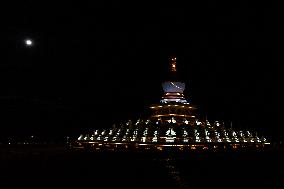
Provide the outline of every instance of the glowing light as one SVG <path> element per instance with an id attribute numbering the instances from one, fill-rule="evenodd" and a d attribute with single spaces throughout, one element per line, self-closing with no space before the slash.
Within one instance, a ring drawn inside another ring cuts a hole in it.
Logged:
<path id="1" fill-rule="evenodd" d="M 155 115 L 151 117 L 155 117 L 168 116 L 177 116 L 186 117 L 190 117 L 194 118 L 195 116 L 188 115 L 174 114 L 166 114 L 162 115 Z M 200 123 L 201 123 L 201 122 L 200 121 Z"/>
<path id="2" fill-rule="evenodd" d="M 170 82 L 173 86 L 179 89 L 183 89 L 182 90 L 184 89 L 178 86 L 172 82 Z"/>
<path id="3" fill-rule="evenodd" d="M 157 142 L 158 140 L 158 138 L 157 137 L 153 137 L 152 142 Z"/>
<path id="4" fill-rule="evenodd" d="M 26 39 L 25 42 L 26 46 L 32 46 L 33 44 L 32 40 L 30 39 Z"/>
<path id="5" fill-rule="evenodd" d="M 154 131 L 154 136 L 157 137 L 158 135 L 158 131 L 156 131 L 158 130 Z"/>
<path id="6" fill-rule="evenodd" d="M 113 133 L 113 131 L 111 129 L 109 132 L 109 135 L 112 135 Z"/>
<path id="7" fill-rule="evenodd" d="M 136 141 L 136 137 L 135 137 L 131 138 L 132 143 L 134 141 Z"/>
<path id="8" fill-rule="evenodd" d="M 188 132 L 185 130 L 183 130 L 183 136 L 188 136 Z"/>
<path id="9" fill-rule="evenodd" d="M 79 140 L 83 140 L 84 136 L 82 135 L 80 135 L 78 139 Z"/>
<path id="10" fill-rule="evenodd" d="M 206 125 L 210 127 L 211 125 L 209 121 L 207 119 L 206 124 Z"/>
<path id="11" fill-rule="evenodd" d="M 105 134 L 105 130 L 102 130 L 104 131 L 100 134 L 103 135 Z"/>
<path id="12" fill-rule="evenodd" d="M 195 139 L 196 142 L 200 142 L 202 141 L 198 138 L 200 137 L 196 137 L 196 141 Z"/>
<path id="13" fill-rule="evenodd" d="M 176 134 L 176 132 L 171 128 L 169 128 L 166 133 L 166 136 L 175 136 Z"/>
<path id="14" fill-rule="evenodd" d="M 166 142 L 174 142 L 174 137 L 166 137 Z"/>
<path id="15" fill-rule="evenodd" d="M 176 58 L 172 58 L 171 61 L 171 71 L 176 72 Z"/>
<path id="16" fill-rule="evenodd" d="M 201 122 L 197 120 L 196 119 L 196 123 L 197 125 L 201 125 Z"/>
<path id="17" fill-rule="evenodd" d="M 143 133 L 143 136 L 147 136 L 148 132 L 148 128 L 146 128 Z"/>
<path id="18" fill-rule="evenodd" d="M 157 147 L 158 150 L 163 150 L 163 148 L 161 147 Z"/>

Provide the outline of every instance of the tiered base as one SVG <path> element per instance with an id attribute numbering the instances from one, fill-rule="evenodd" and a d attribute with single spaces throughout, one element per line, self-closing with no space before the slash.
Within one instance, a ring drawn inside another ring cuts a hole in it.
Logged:
<path id="1" fill-rule="evenodd" d="M 126 142 L 114 142 L 92 141 L 76 141 L 72 146 L 72 148 L 77 149 L 95 150 L 124 151 L 139 151 L 143 150 L 152 151 L 207 151 L 205 150 L 214 151 L 232 151 L 237 150 L 235 151 L 242 150 L 261 150 L 270 148 L 270 143 L 213 143 L 215 142 L 209 143 L 185 143 L 181 144 L 175 143 L 148 143 Z"/>

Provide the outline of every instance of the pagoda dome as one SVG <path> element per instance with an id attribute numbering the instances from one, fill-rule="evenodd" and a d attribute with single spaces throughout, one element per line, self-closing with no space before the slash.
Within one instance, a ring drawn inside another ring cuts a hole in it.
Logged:
<path id="1" fill-rule="evenodd" d="M 162 85 L 164 93 L 183 93 L 183 92 L 185 88 L 185 83 L 181 82 L 176 82 L 169 81 L 162 83 Z"/>

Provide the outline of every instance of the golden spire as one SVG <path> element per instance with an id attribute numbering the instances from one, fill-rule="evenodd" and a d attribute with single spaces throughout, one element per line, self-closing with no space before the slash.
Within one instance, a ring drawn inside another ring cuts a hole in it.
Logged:
<path id="1" fill-rule="evenodd" d="M 171 60 L 171 70 L 172 72 L 176 72 L 177 71 L 176 68 L 176 57 L 172 57 Z"/>

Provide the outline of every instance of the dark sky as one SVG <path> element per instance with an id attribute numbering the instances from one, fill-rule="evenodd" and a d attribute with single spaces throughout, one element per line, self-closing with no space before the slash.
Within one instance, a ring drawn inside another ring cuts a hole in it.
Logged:
<path id="1" fill-rule="evenodd" d="M 198 105 L 200 115 L 207 115 L 210 120 L 219 120 L 232 121 L 235 127 L 253 128 L 278 138 L 282 137 L 283 126 L 282 119 L 282 82 L 283 72 L 282 68 L 283 17 L 275 4 L 255 2 L 247 3 L 217 3 L 213 1 L 190 2 L 186 4 L 129 4 L 116 2 L 105 4 L 92 1 L 76 4 L 68 2 L 52 4 L 48 1 L 27 1 L 23 3 L 17 2 L 3 7 L 1 27 L 2 36 L 5 40 L 0 61 L 0 80 L 1 84 L 0 103 L 1 116 L 0 129 L 1 135 L 31 133 L 50 135 L 72 134 L 93 128 L 108 127 L 115 123 L 142 115 L 150 104 L 158 102 L 162 93 L 161 83 L 166 77 L 170 56 L 176 54 L 178 61 L 178 70 L 186 85 L 185 94 L 193 104 Z M 33 47 L 26 47 L 23 41 L 26 37 L 35 41 Z"/>

